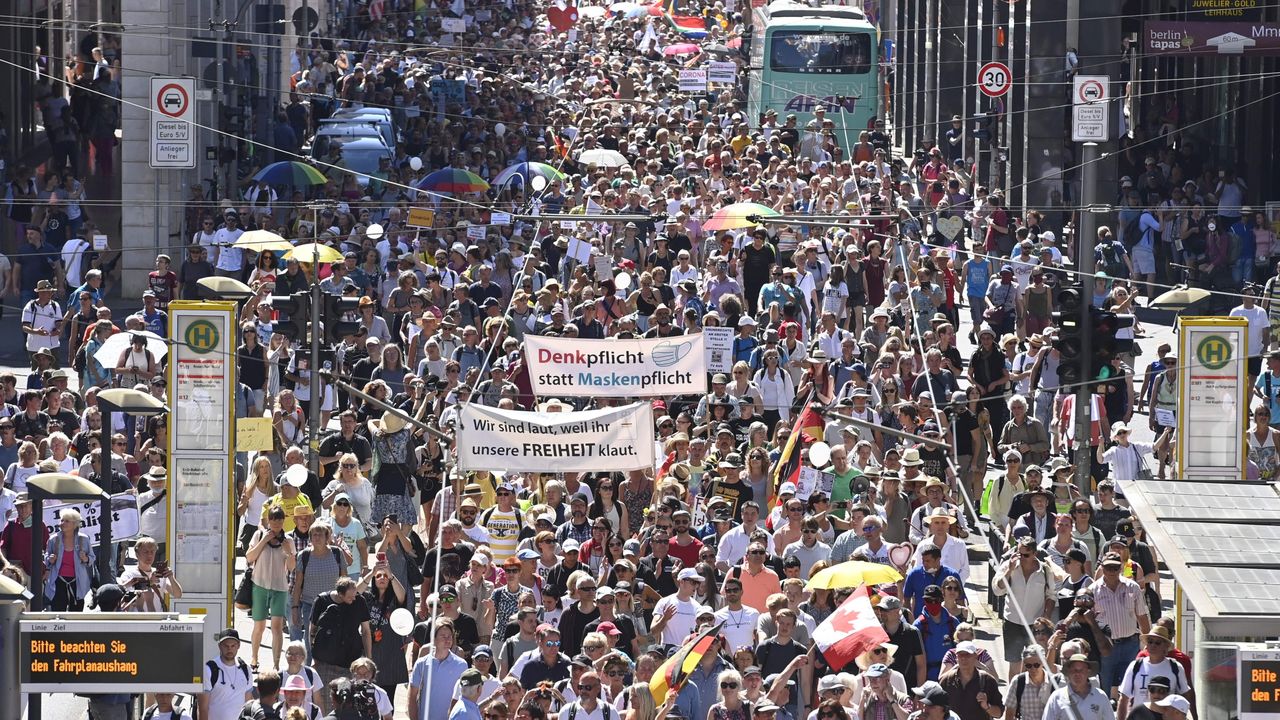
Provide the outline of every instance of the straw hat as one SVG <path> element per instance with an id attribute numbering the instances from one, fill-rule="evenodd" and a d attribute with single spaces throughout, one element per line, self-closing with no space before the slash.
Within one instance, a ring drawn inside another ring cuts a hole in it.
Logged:
<path id="1" fill-rule="evenodd" d="M 367 424 L 371 433 L 379 435 L 382 434 L 393 434 L 399 432 L 405 428 L 406 422 L 400 414 L 389 411 L 385 411 L 381 417 L 376 419 L 370 419 Z"/>

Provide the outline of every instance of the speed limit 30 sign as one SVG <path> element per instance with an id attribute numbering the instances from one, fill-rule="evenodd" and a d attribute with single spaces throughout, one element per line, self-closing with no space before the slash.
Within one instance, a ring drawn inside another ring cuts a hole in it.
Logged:
<path id="1" fill-rule="evenodd" d="M 998 97 L 1007 93 L 1011 86 L 1012 75 L 1008 66 L 999 62 L 990 62 L 981 66 L 978 73 L 978 82 L 979 88 L 983 94 L 989 97 Z"/>

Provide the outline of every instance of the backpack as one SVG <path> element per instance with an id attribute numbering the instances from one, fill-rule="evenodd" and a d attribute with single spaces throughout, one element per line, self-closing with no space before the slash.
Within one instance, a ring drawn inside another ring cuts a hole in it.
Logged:
<path id="1" fill-rule="evenodd" d="M 1015 678 L 1013 691 L 1014 701 L 1014 718 L 1021 718 L 1021 709 L 1022 697 L 1027 685 L 1027 676 L 1025 672 L 1020 674 Z M 1057 676 L 1051 673 L 1046 673 L 1046 680 L 1055 691 L 1061 687 L 1058 680 Z"/>
<path id="2" fill-rule="evenodd" d="M 1144 213 L 1139 213 L 1136 217 L 1124 226 L 1124 231 L 1122 237 L 1122 243 L 1126 250 L 1131 252 L 1133 248 L 1140 242 L 1142 236 L 1141 227 L 1141 219 Z"/>
<path id="3" fill-rule="evenodd" d="M 1172 670 L 1171 687 L 1171 692 L 1176 691 L 1179 685 L 1179 676 L 1184 671 L 1180 662 L 1173 658 L 1166 656 Z M 1127 671 L 1126 676 L 1134 678 L 1144 659 L 1140 657 L 1135 659 L 1130 665 Z"/>
<path id="4" fill-rule="evenodd" d="M 324 609 L 316 621 L 316 630 L 312 642 L 313 657 L 323 662 L 344 667 L 360 653 L 351 629 L 345 626 L 342 609 L 339 604 L 333 603 Z"/>
<path id="5" fill-rule="evenodd" d="M 1126 268 L 1122 260 L 1120 255 L 1113 244 L 1107 244 L 1100 247 L 1101 259 L 1104 265 L 1104 269 L 1109 276 L 1115 278 L 1122 278 L 1126 276 Z"/>
<path id="6" fill-rule="evenodd" d="M 217 685 L 219 681 L 221 673 L 221 668 L 218 662 L 214 660 L 210 660 L 205 663 L 210 672 L 210 682 L 211 686 Z M 251 671 L 248 665 L 243 659 L 237 658 L 236 665 L 245 677 L 246 682 L 252 682 Z"/>
<path id="7" fill-rule="evenodd" d="M 173 708 L 172 717 L 179 718 L 185 713 L 179 701 L 181 699 L 175 696 L 172 703 Z M 158 705 L 153 704 L 145 710 L 142 716 L 142 720 L 151 720 L 158 712 Z"/>
<path id="8" fill-rule="evenodd" d="M 84 373 L 87 367 L 87 343 L 82 343 L 73 357 L 72 366 L 77 373 Z"/>
<path id="9" fill-rule="evenodd" d="M 580 707 L 579 701 L 569 704 L 569 712 L 567 720 L 575 720 L 578 711 Z M 603 720 L 610 720 L 610 712 L 612 709 L 610 705 L 601 701 L 598 703 L 602 713 Z"/>

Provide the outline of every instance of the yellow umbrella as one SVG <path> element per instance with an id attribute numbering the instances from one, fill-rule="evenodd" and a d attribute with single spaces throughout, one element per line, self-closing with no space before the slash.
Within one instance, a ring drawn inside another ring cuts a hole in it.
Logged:
<path id="1" fill-rule="evenodd" d="M 904 577 L 890 565 L 861 561 L 847 561 L 824 569 L 808 580 L 807 589 L 832 589 L 854 587 L 864 584 L 871 586 L 897 582 Z"/>
<path id="2" fill-rule="evenodd" d="M 234 243 L 234 247 L 240 248 L 254 252 L 262 252 L 266 251 L 275 252 L 282 252 L 291 250 L 294 246 L 283 237 L 275 233 L 264 230 L 251 230 L 243 233 Z"/>
<path id="3" fill-rule="evenodd" d="M 285 257 L 303 263 L 327 263 L 339 261 L 343 259 L 342 253 L 331 247 L 318 243 L 308 243 L 293 248 L 286 253 Z"/>

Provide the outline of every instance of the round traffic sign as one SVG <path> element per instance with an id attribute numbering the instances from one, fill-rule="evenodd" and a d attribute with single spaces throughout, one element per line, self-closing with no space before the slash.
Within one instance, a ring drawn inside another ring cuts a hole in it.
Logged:
<path id="1" fill-rule="evenodd" d="M 1106 93 L 1105 86 L 1098 80 L 1089 79 L 1081 83 L 1079 87 L 1077 103 L 1092 103 L 1105 99 Z"/>
<path id="2" fill-rule="evenodd" d="M 999 97 L 1008 92 L 1011 86 L 1012 73 L 1006 64 L 998 62 L 988 62 L 981 67 L 978 73 L 979 87 L 982 93 L 989 97 Z"/>
<path id="3" fill-rule="evenodd" d="M 186 113 L 190 100 L 186 91 L 179 83 L 169 83 L 160 88 L 155 99 L 156 107 L 162 114 L 172 117 L 180 117 Z"/>

